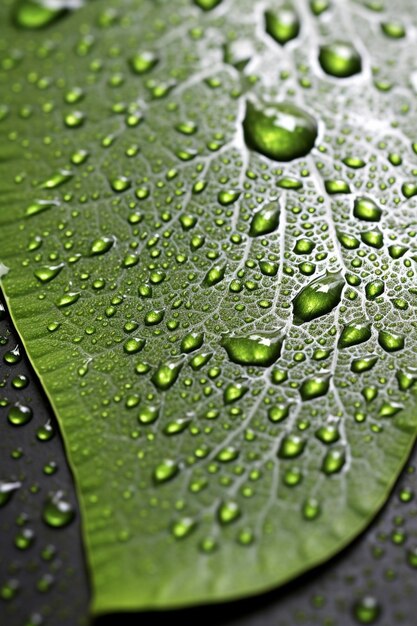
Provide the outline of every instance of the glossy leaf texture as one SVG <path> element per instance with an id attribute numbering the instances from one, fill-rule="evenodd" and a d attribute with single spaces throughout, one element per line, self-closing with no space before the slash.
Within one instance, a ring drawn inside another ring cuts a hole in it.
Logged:
<path id="1" fill-rule="evenodd" d="M 122 1 L 118 6 L 94 1 L 74 11 L 62 6 L 48 18 L 29 19 L 32 2 L 0 8 L 2 59 L 0 245 L 4 290 L 16 325 L 59 420 L 82 506 L 86 550 L 92 578 L 94 612 L 170 607 L 228 599 L 259 592 L 285 582 L 333 555 L 363 530 L 384 503 L 412 447 L 417 427 L 415 404 L 415 313 L 417 302 L 415 256 L 416 167 L 415 32 L 405 0 L 390 17 L 377 3 L 302 1 L 287 4 L 224 0 Z"/>

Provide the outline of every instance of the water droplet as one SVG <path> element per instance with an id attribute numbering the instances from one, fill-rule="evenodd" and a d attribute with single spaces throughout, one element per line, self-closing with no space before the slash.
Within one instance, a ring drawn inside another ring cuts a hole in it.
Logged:
<path id="1" fill-rule="evenodd" d="M 118 193 L 124 192 L 124 191 L 128 190 L 131 186 L 131 182 L 127 177 L 123 176 L 119 176 L 110 180 L 110 185 L 113 190 L 114 191 Z"/>
<path id="2" fill-rule="evenodd" d="M 278 202 L 271 202 L 266 205 L 256 212 L 251 221 L 249 233 L 252 237 L 264 236 L 276 230 L 279 224 L 280 212 L 280 208 Z"/>
<path id="3" fill-rule="evenodd" d="M 391 21 L 389 22 L 385 22 L 381 23 L 381 27 L 382 31 L 387 37 L 395 39 L 405 38 L 406 32 L 404 26 L 401 22 L 395 21 Z"/>
<path id="4" fill-rule="evenodd" d="M 19 426 L 27 424 L 32 419 L 33 415 L 32 409 L 28 406 L 18 402 L 10 408 L 8 415 L 8 421 L 15 426 Z"/>
<path id="5" fill-rule="evenodd" d="M 70 170 L 60 169 L 51 176 L 40 185 L 40 188 L 47 189 L 54 189 L 61 186 L 73 178 L 73 174 Z M 26 216 L 28 213 L 26 210 Z"/>
<path id="6" fill-rule="evenodd" d="M 370 355 L 356 359 L 354 359 L 351 364 L 351 371 L 358 374 L 371 370 L 374 366 L 378 360 L 378 356 L 374 355 Z"/>
<path id="7" fill-rule="evenodd" d="M 13 365 L 17 364 L 21 361 L 22 357 L 20 353 L 20 349 L 18 345 L 14 349 L 6 352 L 3 357 L 4 362 L 8 364 L 9 365 Z"/>
<path id="8" fill-rule="evenodd" d="M 329 377 L 319 376 L 314 376 L 304 380 L 300 387 L 300 394 L 303 401 L 307 401 L 326 395 L 328 391 L 330 381 Z"/>
<path id="9" fill-rule="evenodd" d="M 268 417 L 270 421 L 274 423 L 279 422 L 287 418 L 289 414 L 290 410 L 290 405 L 282 404 L 276 404 L 268 410 Z"/>
<path id="10" fill-rule="evenodd" d="M 158 419 L 159 415 L 159 408 L 151 405 L 148 405 L 141 407 L 138 416 L 138 421 L 143 424 L 150 424 L 154 422 Z"/>
<path id="11" fill-rule="evenodd" d="M 235 502 L 230 500 L 222 503 L 219 507 L 217 513 L 218 519 L 221 524 L 226 525 L 231 523 L 237 520 L 241 515 L 241 511 L 238 504 Z"/>
<path id="12" fill-rule="evenodd" d="M 225 389 L 224 394 L 224 400 L 225 404 L 230 404 L 235 402 L 240 399 L 248 392 L 249 388 L 242 383 L 238 382 L 234 383 L 230 383 Z"/>
<path id="13" fill-rule="evenodd" d="M 204 333 L 195 333 L 193 332 L 188 334 L 182 339 L 181 344 L 181 351 L 187 353 L 193 352 L 198 349 L 203 345 L 204 339 Z"/>
<path id="14" fill-rule="evenodd" d="M 263 333 L 250 335 L 249 337 L 235 336 L 237 337 L 227 336 L 223 337 L 221 344 L 226 350 L 231 361 L 241 365 L 251 365 L 255 366 L 268 367 L 274 363 L 280 357 L 283 340 L 279 334 Z"/>
<path id="15" fill-rule="evenodd" d="M 248 146 L 265 156 L 277 161 L 289 161 L 307 155 L 314 146 L 318 131 L 316 120 L 303 110 L 289 103 L 268 104 L 258 109 L 252 102 L 248 100 L 245 118 L 243 123 L 245 139 Z"/>
<path id="16" fill-rule="evenodd" d="M 376 222 L 380 221 L 382 214 L 382 210 L 377 205 L 374 201 L 369 198 L 363 197 L 357 197 L 354 202 L 353 214 L 355 217 L 365 221 L 372 222 Z"/>
<path id="17" fill-rule="evenodd" d="M 387 332 L 389 331 L 380 331 L 378 337 L 378 341 L 380 346 L 387 352 L 393 352 L 398 351 L 403 349 L 405 344 L 405 339 L 403 335 L 392 333 Z"/>
<path id="18" fill-rule="evenodd" d="M 240 196 L 240 192 L 233 190 L 224 190 L 218 193 L 218 200 L 220 204 L 224 206 L 228 206 L 232 204 L 237 201 L 237 200 Z"/>
<path id="19" fill-rule="evenodd" d="M 378 279 L 368 283 L 365 287 L 366 296 L 368 300 L 373 300 L 380 296 L 384 293 L 385 287 L 384 282 Z"/>
<path id="20" fill-rule="evenodd" d="M 52 439 L 55 433 L 54 429 L 49 421 L 37 429 L 36 434 L 38 440 L 44 442 L 48 441 Z"/>
<path id="21" fill-rule="evenodd" d="M 64 121 L 65 125 L 69 128 L 78 128 L 82 126 L 86 119 L 86 114 L 79 110 L 75 110 L 68 113 L 64 116 Z"/>
<path id="22" fill-rule="evenodd" d="M 44 201 L 40 200 L 33 203 L 26 208 L 25 215 L 27 217 L 31 217 L 39 214 L 54 207 L 59 206 L 59 203 L 54 201 Z"/>
<path id="23" fill-rule="evenodd" d="M 56 303 L 56 306 L 60 308 L 64 308 L 70 306 L 75 303 L 77 302 L 80 297 L 81 293 L 72 292 L 68 292 L 70 293 L 65 294 L 58 299 Z"/>
<path id="24" fill-rule="evenodd" d="M 0 507 L 4 506 L 9 502 L 12 497 L 14 492 L 18 490 L 21 486 L 21 482 L 14 482 L 0 481 Z"/>
<path id="25" fill-rule="evenodd" d="M 176 539 L 183 539 L 190 535 L 192 531 L 196 528 L 196 521 L 189 517 L 184 517 L 176 521 L 172 526 L 171 531 L 173 535 Z"/>
<path id="26" fill-rule="evenodd" d="M 407 553 L 407 562 L 412 568 L 417 569 L 417 546 L 414 547 L 409 549 Z"/>
<path id="27" fill-rule="evenodd" d="M 162 363 L 158 368 L 153 375 L 151 379 L 154 384 L 158 389 L 163 391 L 167 390 L 175 383 L 184 364 L 183 360 L 179 360 L 175 361 Z"/>
<path id="28" fill-rule="evenodd" d="M 38 268 L 34 273 L 35 277 L 42 283 L 47 283 L 51 281 L 58 276 L 65 265 L 62 263 L 58 265 L 45 266 Z"/>
<path id="29" fill-rule="evenodd" d="M 340 434 L 336 424 L 328 424 L 323 426 L 322 426 L 316 431 L 315 435 L 322 443 L 327 444 L 332 444 L 336 442 L 340 439 Z"/>
<path id="30" fill-rule="evenodd" d="M 172 421 L 171 421 L 165 426 L 163 431 L 166 435 L 170 436 L 179 434 L 186 430 L 190 424 L 191 420 L 187 418 L 178 418 Z"/>
<path id="31" fill-rule="evenodd" d="M 331 179 L 325 181 L 325 187 L 326 191 L 329 195 L 344 194 L 350 194 L 351 190 L 349 184 L 345 181 L 341 179 Z"/>
<path id="32" fill-rule="evenodd" d="M 24 528 L 16 535 L 14 543 L 16 547 L 20 550 L 25 550 L 29 548 L 33 545 L 35 538 L 35 534 L 33 530 L 29 528 Z"/>
<path id="33" fill-rule="evenodd" d="M 228 446 L 220 451 L 215 458 L 219 461 L 223 463 L 227 463 L 233 461 L 237 459 L 239 455 L 239 450 L 238 450 L 232 446 Z"/>
<path id="34" fill-rule="evenodd" d="M 90 249 L 90 254 L 94 256 L 103 254 L 109 251 L 114 244 L 114 239 L 111 237 L 100 237 L 93 242 Z"/>
<path id="35" fill-rule="evenodd" d="M 141 75 L 145 74 L 149 72 L 157 65 L 159 61 L 159 57 L 155 53 L 151 51 L 141 51 L 132 56 L 129 62 L 130 66 L 132 70 L 135 74 Z"/>
<path id="36" fill-rule="evenodd" d="M 137 353 L 142 350 L 145 345 L 146 341 L 145 339 L 139 338 L 132 338 L 134 337 L 127 339 L 123 346 L 124 352 L 127 354 L 133 354 Z"/>
<path id="37" fill-rule="evenodd" d="M 356 602 L 354 606 L 353 612 L 354 616 L 359 623 L 364 624 L 371 624 L 375 622 L 378 618 L 381 612 L 380 605 L 374 597 L 370 596 L 365 596 Z"/>
<path id="38" fill-rule="evenodd" d="M 299 435 L 295 434 L 288 434 L 282 439 L 278 453 L 279 458 L 286 459 L 296 458 L 302 454 L 305 448 L 306 442 Z"/>
<path id="39" fill-rule="evenodd" d="M 217 284 L 222 281 L 225 275 L 226 265 L 221 266 L 217 265 L 208 271 L 204 279 L 203 284 L 207 286 L 213 286 Z"/>
<path id="40" fill-rule="evenodd" d="M 179 471 L 179 465 L 174 460 L 170 459 L 166 459 L 157 465 L 154 471 L 153 476 L 155 483 L 160 484 L 169 481 L 177 475 Z"/>
<path id="41" fill-rule="evenodd" d="M 67 9 L 57 6 L 49 5 L 46 3 L 42 4 L 34 0 L 20 0 L 17 5 L 14 16 L 14 19 L 17 26 L 21 28 L 30 30 L 41 29 L 47 27 L 67 13 Z"/>
<path id="42" fill-rule="evenodd" d="M 340 272 L 325 272 L 327 273 L 314 280 L 300 291 L 293 301 L 294 323 L 298 325 L 315 319 L 331 312 L 340 302 L 343 289 L 345 282 Z"/>
<path id="43" fill-rule="evenodd" d="M 371 324 L 364 322 L 352 322 L 351 324 L 345 325 L 340 336 L 338 343 L 338 348 L 345 348 L 354 346 L 363 343 L 367 341 L 371 338 Z"/>
<path id="44" fill-rule="evenodd" d="M 326 45 L 320 47 L 319 56 L 319 61 L 322 68 L 329 75 L 339 78 L 347 78 L 359 73 L 362 68 L 362 63 L 360 55 L 354 46 L 348 42 L 339 41 Z"/>
<path id="45" fill-rule="evenodd" d="M 49 496 L 44 507 L 42 517 L 43 521 L 49 526 L 55 528 L 62 528 L 70 524 L 75 517 L 75 511 L 72 505 L 65 499 L 65 494 L 61 491 L 57 491 Z"/>
<path id="46" fill-rule="evenodd" d="M 219 5 L 220 4 L 222 0 L 194 0 L 194 4 L 200 8 L 205 11 L 209 11 L 213 9 Z"/>
<path id="47" fill-rule="evenodd" d="M 265 23 L 266 31 L 275 41 L 281 45 L 284 45 L 298 36 L 300 29 L 300 23 L 298 15 L 291 6 L 284 6 L 273 12 L 268 10 L 265 14 Z"/>
<path id="48" fill-rule="evenodd" d="M 361 238 L 362 242 L 374 248 L 378 249 L 382 248 L 383 244 L 383 235 L 381 231 L 377 228 L 370 231 L 363 231 L 361 234 Z"/>
<path id="49" fill-rule="evenodd" d="M 328 475 L 340 472 L 343 467 L 345 463 L 345 453 L 343 449 L 337 449 L 333 449 L 329 450 L 325 456 L 322 465 L 322 471 Z"/>
<path id="50" fill-rule="evenodd" d="M 321 507 L 318 501 L 314 498 L 308 498 L 303 505 L 302 509 L 302 513 L 305 520 L 310 521 L 314 520 L 320 515 L 321 511 Z"/>

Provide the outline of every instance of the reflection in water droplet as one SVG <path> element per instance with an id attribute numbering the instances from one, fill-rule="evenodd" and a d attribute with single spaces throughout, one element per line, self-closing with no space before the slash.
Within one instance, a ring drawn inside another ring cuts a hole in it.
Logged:
<path id="1" fill-rule="evenodd" d="M 263 155 L 277 161 L 289 161 L 307 155 L 313 147 L 317 138 L 318 129 L 316 120 L 303 110 L 290 103 L 266 104 L 262 108 L 258 108 L 249 100 L 246 109 L 246 113 L 243 124 L 245 140 L 248 146 Z"/>

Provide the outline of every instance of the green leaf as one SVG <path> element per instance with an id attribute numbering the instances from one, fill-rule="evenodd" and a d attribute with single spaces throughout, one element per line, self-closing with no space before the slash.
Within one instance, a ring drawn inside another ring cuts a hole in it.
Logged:
<path id="1" fill-rule="evenodd" d="M 355 1 L 335 4 L 298 2 L 290 9 L 250 2 L 123 0 L 117 9 L 97 1 L 71 13 L 66 5 L 40 12 L 32 24 L 27 0 L 12 8 L 9 1 L 0 6 L 3 57 L 1 75 L 0 246 L 4 289 L 15 322 L 58 417 L 77 484 L 94 595 L 92 611 L 170 607 L 232 598 L 269 589 L 328 559 L 363 530 L 383 504 L 411 449 L 417 430 L 415 403 L 415 232 L 416 110 L 409 70 L 415 66 L 406 26 Z M 288 11 L 292 16 L 291 36 L 276 35 Z"/>

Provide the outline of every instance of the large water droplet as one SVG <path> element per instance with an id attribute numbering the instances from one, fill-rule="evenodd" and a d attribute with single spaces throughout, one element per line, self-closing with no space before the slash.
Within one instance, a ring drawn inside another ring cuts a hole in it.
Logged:
<path id="1" fill-rule="evenodd" d="M 340 78 L 348 78 L 360 72 L 362 68 L 362 63 L 360 55 L 354 46 L 348 42 L 335 42 L 321 47 L 319 54 L 319 61 L 322 68 L 329 75 Z"/>
<path id="2" fill-rule="evenodd" d="M 289 161 L 307 155 L 313 147 L 317 138 L 318 129 L 316 120 L 303 110 L 290 103 L 269 104 L 258 109 L 251 101 L 247 101 L 245 118 L 243 123 L 245 140 L 249 147 L 270 158 L 277 161 Z"/>
<path id="3" fill-rule="evenodd" d="M 289 434 L 284 437 L 282 441 L 278 452 L 278 456 L 283 459 L 288 459 L 295 458 L 301 455 L 305 448 L 306 442 L 299 435 L 295 434 Z"/>
<path id="4" fill-rule="evenodd" d="M 343 289 L 345 282 L 340 272 L 326 272 L 301 290 L 293 301 L 294 323 L 298 325 L 315 319 L 331 312 L 340 302 Z"/>
<path id="5" fill-rule="evenodd" d="M 221 344 L 226 350 L 231 361 L 241 365 L 251 365 L 255 366 L 268 367 L 274 363 L 280 356 L 283 341 L 281 335 L 273 334 L 262 333 L 251 335 L 247 337 L 239 336 L 234 337 L 226 336 L 222 339 Z"/>
<path id="6" fill-rule="evenodd" d="M 330 381 L 329 377 L 321 376 L 314 376 L 303 381 L 300 387 L 300 394 L 303 401 L 311 400 L 322 396 L 328 393 L 329 385 Z"/>

